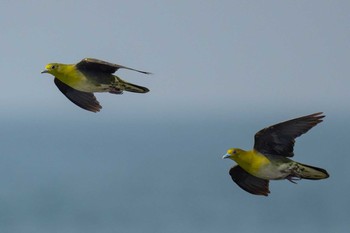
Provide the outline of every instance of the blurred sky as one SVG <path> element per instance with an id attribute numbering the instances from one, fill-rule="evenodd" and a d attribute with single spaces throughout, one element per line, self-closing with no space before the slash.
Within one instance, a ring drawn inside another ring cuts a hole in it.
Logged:
<path id="1" fill-rule="evenodd" d="M 264 117 L 269 111 L 301 114 L 317 111 L 324 111 L 330 114 L 349 112 L 348 104 L 350 79 L 348 78 L 350 49 L 349 11 L 350 5 L 349 1 L 178 1 L 0 1 L 1 51 L 1 94 L 3 115 L 26 114 L 41 114 L 44 108 L 46 113 L 67 111 L 84 115 L 88 114 L 70 104 L 54 85 L 51 76 L 40 73 L 48 62 L 75 63 L 85 57 L 93 57 L 155 73 L 149 77 L 129 71 L 117 72 L 125 79 L 149 87 L 152 92 L 146 95 L 127 94 L 120 96 L 102 94 L 97 96 L 104 108 L 100 114 L 108 114 L 121 112 L 151 114 L 194 114 L 198 113 L 225 114 L 244 112 L 249 114 L 259 111 Z"/>
<path id="2" fill-rule="evenodd" d="M 5 232 L 122 232 L 232 232 L 233 228 L 241 232 L 276 232 L 285 227 L 284 232 L 343 232 L 349 228 L 350 188 L 347 148 L 349 127 L 349 119 L 350 1 L 8 1 L 0 1 L 1 56 L 0 101 L 2 126 L 0 156 L 0 231 Z M 328 169 L 331 179 L 315 182 L 302 181 L 296 186 L 287 182 L 271 182 L 272 195 L 264 199 L 246 193 L 233 184 L 227 173 L 233 161 L 222 161 L 221 157 L 229 147 L 238 146 L 247 149 L 252 146 L 254 133 L 265 126 L 322 110 L 327 116 L 324 122 L 297 141 L 295 160 Z M 133 83 L 148 87 L 151 91 L 144 95 L 126 93 L 120 96 L 109 94 L 96 94 L 103 108 L 101 112 L 94 114 L 79 108 L 66 99 L 54 85 L 52 76 L 40 73 L 48 62 L 76 63 L 85 57 L 97 58 L 153 73 L 149 76 L 126 70 L 117 71 L 120 77 Z"/>

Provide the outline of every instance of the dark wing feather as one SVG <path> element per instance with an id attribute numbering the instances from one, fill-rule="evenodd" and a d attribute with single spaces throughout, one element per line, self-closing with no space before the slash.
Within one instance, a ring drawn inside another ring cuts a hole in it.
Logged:
<path id="1" fill-rule="evenodd" d="M 294 155 L 293 150 L 296 138 L 310 130 L 313 127 L 322 121 L 325 116 L 320 112 L 287 121 L 265 128 L 261 130 L 255 134 L 255 140 L 254 149 L 264 154 L 277 155 L 288 157 L 292 157 Z"/>
<path id="2" fill-rule="evenodd" d="M 108 73 L 110 74 L 115 72 L 119 69 L 121 68 L 135 71 L 146 74 L 151 74 L 150 72 L 146 72 L 144 71 L 138 70 L 124 66 L 116 64 L 111 63 L 104 61 L 92 58 L 86 58 L 76 64 L 77 69 L 81 70 L 99 72 Z"/>
<path id="3" fill-rule="evenodd" d="M 72 88 L 66 84 L 60 81 L 59 79 L 55 78 L 54 81 L 59 90 L 71 101 L 78 106 L 86 110 L 94 112 L 98 112 L 102 108 L 93 93 L 83 92 Z"/>
<path id="4" fill-rule="evenodd" d="M 270 193 L 269 188 L 269 181 L 264 179 L 259 178 L 251 175 L 244 170 L 244 169 L 237 165 L 237 166 L 232 167 L 229 172 L 230 175 L 233 181 L 239 186 L 246 191 L 252 194 L 257 195 L 262 195 L 266 196 Z"/>

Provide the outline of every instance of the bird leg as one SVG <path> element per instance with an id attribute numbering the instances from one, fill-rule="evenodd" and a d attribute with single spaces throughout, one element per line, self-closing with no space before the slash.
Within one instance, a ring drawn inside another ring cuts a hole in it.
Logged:
<path id="1" fill-rule="evenodd" d="M 289 169 L 289 174 L 286 178 L 286 179 L 295 184 L 297 184 L 296 181 L 298 181 L 302 179 L 302 178 L 299 174 L 301 173 L 302 169 L 298 164 L 299 163 L 292 162 L 294 163 L 290 163 L 289 166 L 288 171 Z"/>
<path id="2" fill-rule="evenodd" d="M 115 82 L 116 83 L 112 83 L 109 87 L 109 93 L 116 94 L 123 94 L 123 89 L 124 91 L 123 87 L 120 86 L 119 83 Z"/>
<path id="3" fill-rule="evenodd" d="M 123 94 L 123 91 L 117 88 L 111 88 L 109 91 L 109 93 L 114 94 Z"/>

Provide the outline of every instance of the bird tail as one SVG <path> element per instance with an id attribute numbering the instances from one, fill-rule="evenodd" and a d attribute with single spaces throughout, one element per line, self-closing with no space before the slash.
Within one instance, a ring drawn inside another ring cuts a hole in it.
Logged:
<path id="1" fill-rule="evenodd" d="M 119 85 L 123 87 L 123 90 L 136 93 L 145 93 L 149 92 L 149 89 L 145 87 L 130 83 L 127 82 L 123 80 L 116 76 L 116 77 L 118 80 L 120 84 Z"/>
<path id="2" fill-rule="evenodd" d="M 295 165 L 293 169 L 293 176 L 298 178 L 305 179 L 315 180 L 324 179 L 328 178 L 329 176 L 328 172 L 324 169 L 312 166 L 299 163 L 295 163 Z"/>

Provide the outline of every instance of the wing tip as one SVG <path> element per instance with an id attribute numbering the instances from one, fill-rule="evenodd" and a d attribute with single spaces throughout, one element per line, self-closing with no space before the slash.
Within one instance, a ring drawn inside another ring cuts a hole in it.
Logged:
<path id="1" fill-rule="evenodd" d="M 322 113 L 324 112 L 316 112 L 318 113 L 314 113 L 306 116 L 303 118 L 309 118 L 310 120 L 310 124 L 314 126 L 322 122 L 323 122 L 323 120 L 326 116 L 326 115 Z"/>
<path id="2" fill-rule="evenodd" d="M 305 117 L 311 117 L 319 119 L 321 119 L 325 117 L 325 114 L 322 112 L 318 112 L 311 114 Z"/>
<path id="3" fill-rule="evenodd" d="M 96 102 L 94 102 L 87 106 L 78 106 L 88 111 L 96 113 L 101 112 L 99 111 L 103 108 L 102 107 L 99 102 L 98 102 L 96 98 L 95 99 Z"/>
<path id="4" fill-rule="evenodd" d="M 94 113 L 96 113 L 101 112 L 99 111 L 103 108 L 100 106 L 97 108 L 93 107 L 95 108 L 84 108 L 84 109 Z"/>

